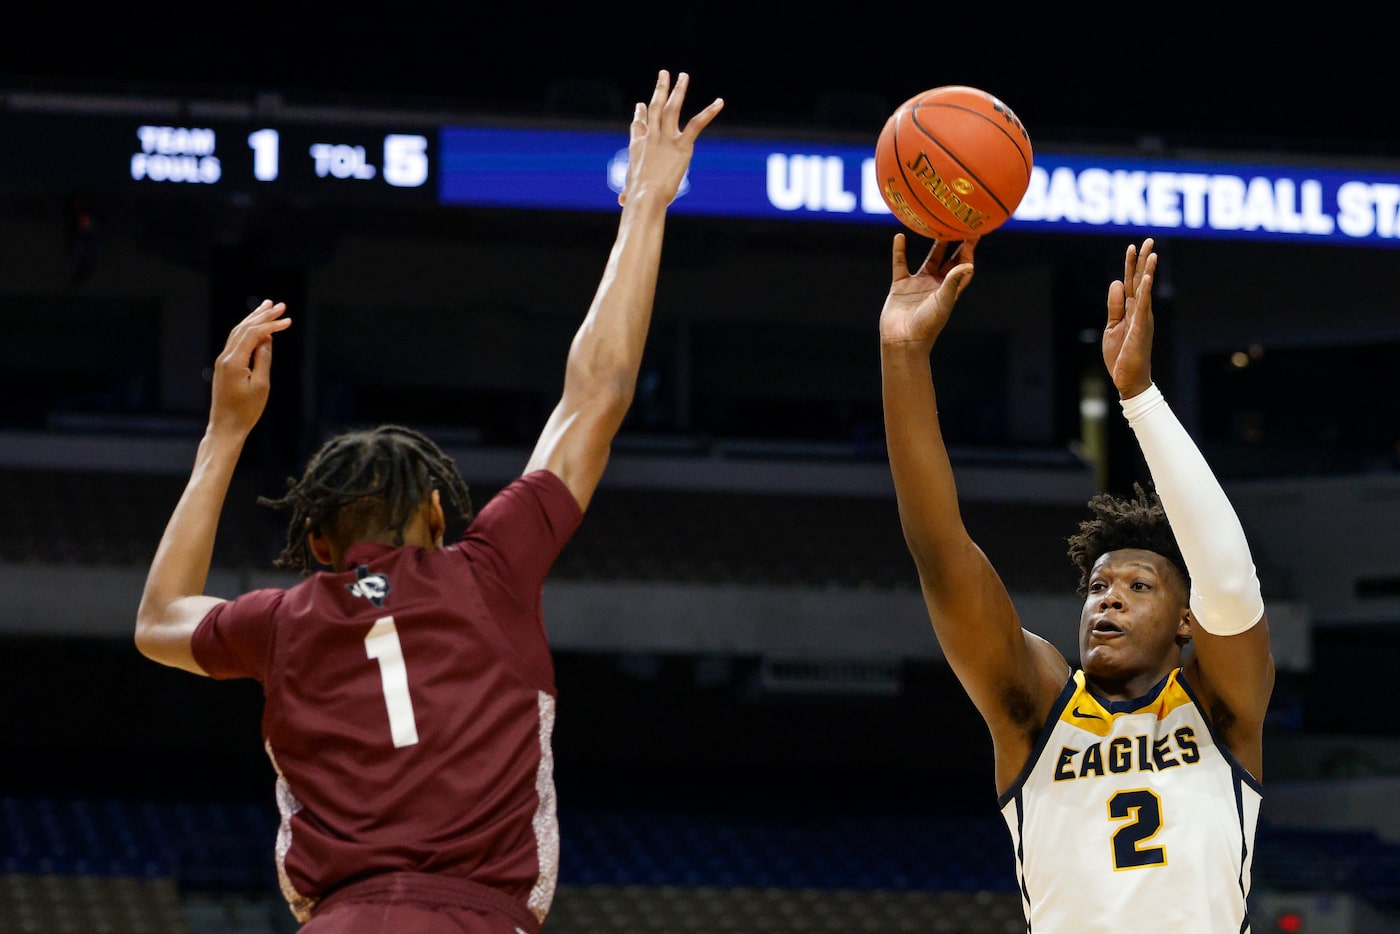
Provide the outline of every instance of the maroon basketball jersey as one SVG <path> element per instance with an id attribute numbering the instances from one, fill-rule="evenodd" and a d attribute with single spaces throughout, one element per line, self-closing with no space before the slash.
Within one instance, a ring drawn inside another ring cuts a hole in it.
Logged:
<path id="1" fill-rule="evenodd" d="M 323 892 L 382 871 L 416 871 L 464 877 L 505 892 L 543 921 L 554 895 L 559 845 L 550 747 L 555 698 L 554 674 L 541 612 L 545 575 L 581 521 L 582 512 L 562 481 L 544 470 L 516 479 L 484 506 L 458 544 L 438 549 L 360 544 L 347 552 L 345 573 L 320 572 L 288 589 L 260 589 L 214 607 L 193 635 L 194 658 L 214 678 L 255 677 L 264 687 L 264 744 L 278 776 L 276 792 L 281 821 L 274 853 L 284 893 L 295 916 L 304 921 Z"/>

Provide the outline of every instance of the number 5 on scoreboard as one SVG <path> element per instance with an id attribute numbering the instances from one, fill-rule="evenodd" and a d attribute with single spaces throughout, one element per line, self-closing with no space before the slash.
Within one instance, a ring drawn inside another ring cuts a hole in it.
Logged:
<path id="1" fill-rule="evenodd" d="M 419 741 L 411 697 L 409 691 L 405 660 L 393 617 L 387 616 L 377 620 L 365 637 L 366 655 L 378 661 L 393 745 L 398 748 L 414 745 Z"/>
<path id="2" fill-rule="evenodd" d="M 385 137 L 383 151 L 383 178 L 390 186 L 414 188 L 423 186 L 429 180 L 430 168 L 427 152 L 428 140 L 422 135 L 392 134 Z"/>

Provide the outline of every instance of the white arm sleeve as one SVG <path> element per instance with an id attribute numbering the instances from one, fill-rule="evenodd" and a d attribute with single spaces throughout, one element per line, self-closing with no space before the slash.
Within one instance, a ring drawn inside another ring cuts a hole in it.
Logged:
<path id="1" fill-rule="evenodd" d="M 1134 432 L 1191 577 L 1190 607 L 1197 621 L 1207 632 L 1217 635 L 1233 635 L 1250 629 L 1263 617 L 1264 604 L 1249 546 L 1235 511 L 1195 443 L 1172 412 L 1155 383 L 1142 393 L 1120 403 L 1128 422 Z"/>

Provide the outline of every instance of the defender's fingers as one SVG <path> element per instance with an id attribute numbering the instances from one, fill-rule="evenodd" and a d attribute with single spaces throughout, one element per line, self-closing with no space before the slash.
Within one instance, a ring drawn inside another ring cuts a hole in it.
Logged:
<path id="1" fill-rule="evenodd" d="M 229 339 L 231 343 L 234 333 L 240 328 L 245 327 L 265 317 L 271 316 L 274 306 L 271 300 L 263 300 L 260 304 L 247 313 L 241 321 L 230 331 Z"/>
<path id="2" fill-rule="evenodd" d="M 669 113 L 677 114 L 684 102 L 689 83 L 689 74 L 683 71 L 677 74 L 675 82 L 668 95 L 665 102 L 665 108 Z"/>
<path id="3" fill-rule="evenodd" d="M 657 81 L 650 100 L 650 106 L 660 108 L 665 106 L 670 90 L 670 79 L 669 72 L 663 69 L 658 72 Z"/>
<path id="4" fill-rule="evenodd" d="M 690 78 L 686 72 L 680 72 L 677 76 L 674 85 L 665 101 L 661 112 L 665 127 L 670 131 L 679 130 L 681 110 L 684 102 Z"/>
<path id="5" fill-rule="evenodd" d="M 275 303 L 271 300 L 265 299 L 247 314 L 241 323 L 248 323 L 269 318 L 275 317 L 285 312 L 286 308 L 286 302 L 279 302 Z"/>
<path id="6" fill-rule="evenodd" d="M 272 335 L 290 327 L 293 320 L 289 318 L 276 318 L 257 323 L 247 324 L 236 327 L 230 336 L 224 353 L 245 361 L 250 359 L 258 343 L 270 340 Z"/>
<path id="7" fill-rule="evenodd" d="M 683 132 L 693 140 L 720 112 L 724 106 L 724 100 L 718 97 L 705 108 L 691 117 Z"/>
<path id="8" fill-rule="evenodd" d="M 244 332 L 264 317 L 270 314 L 273 306 L 270 300 L 264 300 L 250 312 L 230 330 L 226 338 L 225 347 L 225 352 L 229 351 L 241 341 Z"/>

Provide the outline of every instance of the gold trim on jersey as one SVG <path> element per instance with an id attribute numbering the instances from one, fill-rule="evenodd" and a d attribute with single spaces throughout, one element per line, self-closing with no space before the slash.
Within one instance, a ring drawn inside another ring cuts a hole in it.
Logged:
<path id="1" fill-rule="evenodd" d="M 1110 712 L 1087 688 L 1084 671 L 1080 670 L 1074 673 L 1075 690 L 1061 711 L 1058 720 L 1100 737 L 1108 736 L 1113 731 L 1113 721 L 1118 717 L 1154 713 L 1159 721 L 1164 719 L 1175 710 L 1192 702 L 1184 687 L 1179 680 L 1180 668 L 1171 672 L 1161 690 L 1139 707 L 1131 710 Z"/>

